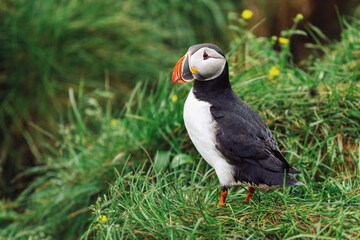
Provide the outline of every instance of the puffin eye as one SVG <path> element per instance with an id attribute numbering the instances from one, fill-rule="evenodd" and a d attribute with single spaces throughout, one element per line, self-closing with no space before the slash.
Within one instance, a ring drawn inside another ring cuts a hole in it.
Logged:
<path id="1" fill-rule="evenodd" d="M 203 59 L 205 60 L 209 58 L 210 57 L 206 52 L 205 50 L 203 54 Z"/>

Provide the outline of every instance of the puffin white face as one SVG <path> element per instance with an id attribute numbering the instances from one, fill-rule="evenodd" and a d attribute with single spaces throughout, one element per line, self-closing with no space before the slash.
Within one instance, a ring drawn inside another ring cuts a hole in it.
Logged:
<path id="1" fill-rule="evenodd" d="M 189 48 L 189 50 L 184 57 L 180 59 L 175 67 L 172 78 L 172 84 L 180 83 L 184 83 L 192 81 L 196 79 L 200 81 L 206 81 L 214 79 L 220 75 L 223 71 L 226 64 L 226 58 L 216 50 L 208 46 L 204 46 L 197 49 L 196 47 L 201 45 L 195 45 L 195 46 Z M 201 44 L 202 45 L 206 44 Z"/>
<path id="2" fill-rule="evenodd" d="M 202 81 L 207 81 L 213 79 L 217 77 L 222 73 L 226 63 L 226 58 L 213 49 L 206 47 L 197 50 L 191 57 L 190 64 L 190 69 L 193 74 L 195 79 Z"/>

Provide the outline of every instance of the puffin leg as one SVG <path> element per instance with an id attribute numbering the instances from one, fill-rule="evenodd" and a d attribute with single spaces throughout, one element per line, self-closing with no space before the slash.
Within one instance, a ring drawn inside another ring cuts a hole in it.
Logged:
<path id="1" fill-rule="evenodd" d="M 252 194 L 255 192 L 256 188 L 250 186 L 248 192 L 249 190 L 249 192 L 244 202 L 250 202 L 248 201 L 252 198 Z"/>
<path id="2" fill-rule="evenodd" d="M 221 192 L 221 196 L 218 204 L 217 207 L 226 207 L 229 205 L 227 204 L 223 204 L 225 203 L 228 192 L 228 189 L 226 188 L 222 188 Z"/>

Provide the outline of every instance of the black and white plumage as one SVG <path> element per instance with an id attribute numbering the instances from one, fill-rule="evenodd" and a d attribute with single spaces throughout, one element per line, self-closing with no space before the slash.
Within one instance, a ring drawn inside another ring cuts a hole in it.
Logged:
<path id="1" fill-rule="evenodd" d="M 175 67 L 172 80 L 173 84 L 188 82 L 195 80 L 194 85 L 189 94 L 184 107 L 184 122 L 190 138 L 201 155 L 215 170 L 222 187 L 222 193 L 219 204 L 224 203 L 227 193 L 227 189 L 235 185 L 250 185 L 249 191 L 253 193 L 256 188 L 266 192 L 283 185 L 285 172 L 285 186 L 303 185 L 288 173 L 296 174 L 301 172 L 290 166 L 281 153 L 274 137 L 265 123 L 257 113 L 238 97 L 231 87 L 229 80 L 227 61 L 222 51 L 215 45 L 206 43 L 192 46 Z M 251 197 L 250 192 L 246 200 Z"/>

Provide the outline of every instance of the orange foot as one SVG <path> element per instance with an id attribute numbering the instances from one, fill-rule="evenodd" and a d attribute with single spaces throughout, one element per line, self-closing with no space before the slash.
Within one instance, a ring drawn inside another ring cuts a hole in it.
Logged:
<path id="1" fill-rule="evenodd" d="M 255 192 L 256 188 L 250 186 L 249 188 L 249 192 L 244 202 L 248 203 L 251 198 L 252 198 L 252 194 Z"/>
<path id="2" fill-rule="evenodd" d="M 218 204 L 217 207 L 227 207 L 230 205 L 226 204 L 225 205 L 226 196 L 227 198 L 228 190 L 226 189 L 221 191 L 221 196 Z"/>

